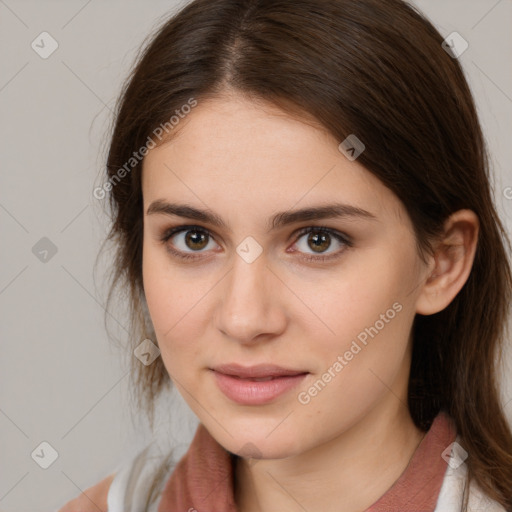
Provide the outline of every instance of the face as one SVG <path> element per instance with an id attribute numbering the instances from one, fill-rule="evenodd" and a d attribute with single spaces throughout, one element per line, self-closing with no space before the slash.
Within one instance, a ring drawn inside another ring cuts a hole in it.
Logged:
<path id="1" fill-rule="evenodd" d="M 144 203 L 143 277 L 146 298 L 165 368 L 188 404 L 216 440 L 232 453 L 253 452 L 262 458 L 282 458 L 304 453 L 334 439 L 377 411 L 389 410 L 406 397 L 410 355 L 410 333 L 421 282 L 425 271 L 416 249 L 412 226 L 403 206 L 393 193 L 356 161 L 350 161 L 338 150 L 339 141 L 320 128 L 289 116 L 273 107 L 233 96 L 200 102 L 175 130 L 177 135 L 169 142 L 149 151 L 143 162 L 142 184 Z M 315 210 L 336 204 L 337 211 Z"/>

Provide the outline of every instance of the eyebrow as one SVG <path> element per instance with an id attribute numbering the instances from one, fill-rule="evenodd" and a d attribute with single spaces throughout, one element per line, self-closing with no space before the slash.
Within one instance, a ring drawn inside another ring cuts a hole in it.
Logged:
<path id="1" fill-rule="evenodd" d="M 291 224 L 306 221 L 317 220 L 331 218 L 361 218 L 371 220 L 377 220 L 376 216 L 370 212 L 355 206 L 337 203 L 314 207 L 310 207 L 302 209 L 290 211 L 286 211 L 275 214 L 269 224 L 269 229 L 276 229 Z M 151 203 L 148 208 L 146 214 L 163 214 L 171 216 L 177 216 L 210 224 L 219 228 L 226 228 L 228 227 L 222 218 L 210 210 L 198 209 L 189 205 L 184 204 L 170 203 L 160 199 Z"/>

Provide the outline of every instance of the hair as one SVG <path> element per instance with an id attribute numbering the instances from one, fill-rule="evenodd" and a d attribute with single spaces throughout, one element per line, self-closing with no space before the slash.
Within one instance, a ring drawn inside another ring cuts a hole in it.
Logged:
<path id="1" fill-rule="evenodd" d="M 129 342 L 132 350 L 145 338 L 156 339 L 145 301 L 142 278 L 143 218 L 141 179 L 142 161 L 137 161 L 121 180 L 118 172 L 139 148 L 153 140 L 159 126 L 168 126 L 170 117 L 193 99 L 199 102 L 235 92 L 254 101 L 267 102 L 300 119 L 316 121 L 339 141 L 354 133 L 367 147 L 357 160 L 399 198 L 411 219 L 420 257 L 433 254 L 433 242 L 442 234 L 445 220 L 458 209 L 471 209 L 478 216 L 480 227 L 474 263 L 468 279 L 453 301 L 441 312 L 426 316 L 417 314 L 412 327 L 413 341 L 408 404 L 414 424 L 426 432 L 440 410 L 448 412 L 467 452 L 468 482 L 475 480 L 484 492 L 508 510 L 512 508 L 512 435 L 499 398 L 498 364 L 508 332 L 507 315 L 510 310 L 512 279 L 509 257 L 510 243 L 493 202 L 488 152 L 470 90 L 459 61 L 442 48 L 443 37 L 417 9 L 400 0 L 193 0 L 163 23 L 138 55 L 117 102 L 106 164 L 112 225 L 107 239 L 115 244 L 116 251 L 108 297 L 108 304 L 119 287 L 128 292 L 131 323 Z M 155 399 L 171 381 L 160 357 L 147 367 L 132 357 L 132 381 L 139 405 L 152 421 Z M 166 129 L 167 135 L 159 144 L 171 139 L 174 131 Z M 468 498 L 466 485 L 463 509 L 467 508 Z"/>

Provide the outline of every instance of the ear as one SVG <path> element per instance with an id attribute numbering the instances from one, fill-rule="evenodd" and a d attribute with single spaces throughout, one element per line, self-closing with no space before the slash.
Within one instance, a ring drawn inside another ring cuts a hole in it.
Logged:
<path id="1" fill-rule="evenodd" d="M 416 305 L 416 312 L 423 315 L 430 315 L 441 311 L 449 305 L 462 288 L 470 274 L 474 260 L 478 240 L 479 228 L 479 221 L 477 215 L 472 210 L 459 210 L 453 214 L 446 220 L 443 233 L 439 240 L 434 247 L 434 253 L 430 258 L 427 273 L 427 278 L 418 297 Z"/>

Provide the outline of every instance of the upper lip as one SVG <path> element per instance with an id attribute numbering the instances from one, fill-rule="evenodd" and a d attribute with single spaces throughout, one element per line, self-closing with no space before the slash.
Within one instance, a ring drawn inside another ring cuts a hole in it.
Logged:
<path id="1" fill-rule="evenodd" d="M 272 377 L 287 376 L 303 374 L 308 372 L 304 370 L 289 369 L 270 364 L 262 364 L 251 366 L 243 366 L 236 363 L 231 363 L 227 364 L 221 365 L 212 368 L 214 371 L 228 375 L 244 378 L 259 378 Z"/>

